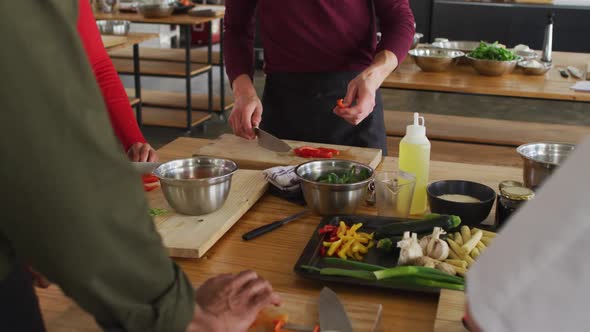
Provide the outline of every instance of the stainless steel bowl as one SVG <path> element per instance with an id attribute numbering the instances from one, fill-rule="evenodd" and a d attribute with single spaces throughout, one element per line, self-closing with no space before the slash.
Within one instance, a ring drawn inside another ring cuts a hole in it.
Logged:
<path id="1" fill-rule="evenodd" d="M 468 55 L 467 58 L 473 67 L 479 74 L 489 76 L 500 76 L 507 73 L 511 73 L 515 68 L 517 63 L 523 59 L 521 57 L 517 57 L 517 59 L 509 61 L 486 60 L 478 59 L 474 58 Z"/>
<path id="2" fill-rule="evenodd" d="M 309 208 L 320 215 L 351 214 L 357 209 L 360 203 L 364 200 L 367 193 L 367 188 L 373 177 L 374 171 L 370 166 L 352 161 L 342 160 L 317 160 L 304 163 L 298 166 L 295 171 L 300 180 L 303 193 L 306 202 Z M 350 184 L 334 184 L 322 183 L 317 181 L 320 177 L 333 172 L 340 173 L 348 171 L 354 166 L 356 167 L 357 175 L 362 169 L 366 169 L 370 174 L 369 178 L 362 181 Z"/>
<path id="3" fill-rule="evenodd" d="M 419 43 L 421 39 L 424 35 L 421 33 L 416 33 L 418 32 L 414 33 L 413 41 L 411 47 L 411 49 L 415 49 Z"/>
<path id="4" fill-rule="evenodd" d="M 210 157 L 194 157 L 192 158 L 176 160 L 164 163 L 154 170 L 154 174 L 160 179 L 162 190 L 166 199 L 172 208 L 178 212 L 189 215 L 201 215 L 210 213 L 221 208 L 228 196 L 231 186 L 232 175 L 238 168 L 236 163 L 230 160 Z"/>
<path id="5" fill-rule="evenodd" d="M 170 5 L 166 3 L 162 3 L 160 4 L 142 4 L 138 6 L 138 12 L 146 18 L 162 18 L 171 16 L 174 10 L 174 6 Z"/>
<path id="6" fill-rule="evenodd" d="M 118 21 L 104 20 L 96 21 L 97 26 L 101 34 L 106 35 L 127 35 L 129 31 L 130 27 L 130 21 Z"/>
<path id="7" fill-rule="evenodd" d="M 528 75 L 542 75 L 546 73 L 551 68 L 551 64 L 550 63 L 546 63 L 535 60 L 524 60 L 526 61 L 521 61 L 518 63 L 518 67 L 522 68 L 523 72 Z"/>
<path id="8" fill-rule="evenodd" d="M 441 41 L 432 43 L 433 47 L 442 49 L 451 50 L 455 50 L 460 51 L 466 53 L 470 52 L 477 48 L 480 44 L 480 42 L 472 41 Z"/>
<path id="9" fill-rule="evenodd" d="M 460 51 L 449 50 L 429 48 L 419 48 L 408 51 L 409 53 L 416 63 L 423 71 L 430 72 L 439 72 L 446 71 L 451 65 L 455 63 L 458 58 L 464 56 L 464 53 Z"/>
<path id="10" fill-rule="evenodd" d="M 558 166 L 562 164 L 565 160 L 575 149 L 575 145 L 571 144 L 561 143 L 537 142 L 539 143 L 531 143 L 522 145 L 517 148 L 517 151 L 524 161 L 523 175 L 523 179 L 526 186 L 533 189 L 541 185 L 545 179 L 549 177 Z"/>
<path id="11" fill-rule="evenodd" d="M 533 50 L 516 50 L 516 52 L 513 48 L 511 51 L 516 55 L 520 56 L 525 60 L 533 60 L 539 58 L 539 54 Z"/>

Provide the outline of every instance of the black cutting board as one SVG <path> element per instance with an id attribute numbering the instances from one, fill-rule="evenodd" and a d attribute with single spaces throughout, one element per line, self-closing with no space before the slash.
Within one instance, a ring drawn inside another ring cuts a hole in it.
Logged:
<path id="1" fill-rule="evenodd" d="M 343 267 L 336 265 L 329 265 L 325 263 L 320 255 L 320 249 L 325 236 L 318 234 L 318 230 L 322 228 L 326 225 L 332 225 L 337 226 L 341 220 L 350 226 L 357 223 L 363 223 L 363 226 L 357 231 L 370 233 L 375 231 L 379 226 L 396 222 L 392 218 L 366 215 L 344 215 L 342 216 L 332 216 L 323 218 L 314 232 L 294 267 L 294 272 L 301 277 L 326 282 L 342 283 L 359 286 L 366 286 L 379 288 L 421 292 L 428 293 L 439 293 L 441 288 L 424 287 L 399 283 L 392 283 L 391 281 L 375 280 L 377 281 L 364 280 L 348 277 L 332 276 L 322 275 L 318 272 L 300 268 L 301 264 L 319 268 L 328 267 Z M 365 256 L 363 262 L 386 267 L 396 267 L 400 249 L 396 248 L 393 252 L 386 253 L 373 247 L 368 252 Z"/>

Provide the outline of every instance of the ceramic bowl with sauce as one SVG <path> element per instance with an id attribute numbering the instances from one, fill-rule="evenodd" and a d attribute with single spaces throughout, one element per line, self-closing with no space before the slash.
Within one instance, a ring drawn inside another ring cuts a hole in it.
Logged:
<path id="1" fill-rule="evenodd" d="M 432 183 L 427 187 L 427 194 L 431 212 L 435 213 L 456 215 L 460 217 L 462 221 L 462 225 L 477 226 L 487 218 L 490 212 L 496 198 L 496 193 L 494 189 L 479 183 L 469 181 L 457 180 L 445 180 Z"/>

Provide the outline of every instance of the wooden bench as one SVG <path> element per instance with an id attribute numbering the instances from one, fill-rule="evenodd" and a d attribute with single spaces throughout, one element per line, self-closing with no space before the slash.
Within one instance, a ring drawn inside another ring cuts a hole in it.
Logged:
<path id="1" fill-rule="evenodd" d="M 141 96 L 142 104 L 148 106 L 153 106 L 169 108 L 177 108 L 186 109 L 186 94 L 183 92 L 176 92 L 152 90 L 148 90 L 142 89 Z M 208 110 L 208 95 L 195 93 L 191 93 L 191 105 L 193 110 Z M 217 112 L 221 111 L 220 102 L 220 96 L 213 96 L 213 111 Z M 225 100 L 225 105 L 224 110 L 231 110 L 233 106 L 233 97 L 229 95 L 226 95 Z M 134 96 L 135 92 L 134 89 L 127 88 L 126 90 L 129 97 Z"/>
<path id="2" fill-rule="evenodd" d="M 183 78 L 186 77 L 185 64 L 176 62 L 147 60 L 140 60 L 140 73 L 144 76 L 159 76 Z M 117 58 L 111 60 L 118 73 L 131 75 L 134 74 L 133 59 L 115 59 Z M 192 64 L 191 68 L 190 77 L 195 76 L 203 73 L 211 69 L 211 65 L 197 64 Z"/>
<path id="3" fill-rule="evenodd" d="M 536 141 L 550 141 L 568 143 L 579 143 L 585 136 L 590 134 L 590 127 L 515 121 L 499 120 L 480 118 L 430 114 L 424 114 L 427 128 L 427 136 L 431 139 L 472 143 L 480 143 L 511 146 L 515 146 Z M 403 136 L 406 130 L 406 126 L 412 122 L 412 112 L 384 111 L 386 131 L 388 136 Z"/>
<path id="4" fill-rule="evenodd" d="M 141 60 L 146 60 L 165 61 L 185 63 L 185 49 L 171 49 L 157 48 L 141 47 L 139 54 Z M 208 64 L 207 59 L 207 49 L 191 49 L 191 62 L 199 64 Z M 108 52 L 111 58 L 130 59 L 134 58 L 132 48 L 122 48 L 124 49 L 119 49 Z M 220 59 L 220 51 L 212 51 L 212 64 L 219 65 Z"/>
<path id="5" fill-rule="evenodd" d="M 482 144 L 464 143 L 457 142 L 439 141 L 431 139 L 431 160 L 475 164 L 482 164 L 498 166 L 522 167 L 522 162 L 514 147 L 499 146 Z M 388 155 L 397 157 L 399 153 L 399 144 L 401 137 L 387 136 Z"/>

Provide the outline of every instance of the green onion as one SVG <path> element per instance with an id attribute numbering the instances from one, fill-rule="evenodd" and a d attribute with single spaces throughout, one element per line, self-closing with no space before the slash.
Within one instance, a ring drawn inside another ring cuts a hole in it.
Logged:
<path id="1" fill-rule="evenodd" d="M 465 288 L 464 284 L 459 284 L 439 281 L 417 277 L 401 277 L 399 278 L 387 279 L 379 281 L 392 285 L 401 286 L 416 286 L 434 288 L 442 288 L 454 290 L 463 291 Z"/>
<path id="2" fill-rule="evenodd" d="M 325 263 L 330 264 L 339 265 L 343 267 L 348 267 L 362 270 L 372 272 L 387 269 L 384 267 L 380 266 L 366 263 L 353 260 L 344 260 L 340 258 L 330 257 L 324 257 L 323 260 Z"/>
<path id="3" fill-rule="evenodd" d="M 350 277 L 358 279 L 369 280 L 376 280 L 375 276 L 372 272 L 363 270 L 353 270 L 337 268 L 332 268 L 329 267 L 320 269 L 320 274 L 322 275 L 335 276 Z"/>
<path id="4" fill-rule="evenodd" d="M 390 279 L 400 277 L 404 277 L 413 276 L 430 280 L 438 281 L 464 285 L 464 279 L 460 277 L 450 275 L 440 271 L 433 268 L 424 267 L 416 266 L 400 266 L 392 268 L 376 271 L 373 272 L 377 280 Z"/>
<path id="5" fill-rule="evenodd" d="M 159 208 L 150 208 L 149 211 L 150 216 L 153 216 L 151 217 L 162 215 L 168 213 L 169 211 L 165 209 Z"/>
<path id="6" fill-rule="evenodd" d="M 300 265 L 300 268 L 308 270 L 308 271 L 319 272 L 321 271 L 321 269 L 314 266 L 304 265 Z"/>

